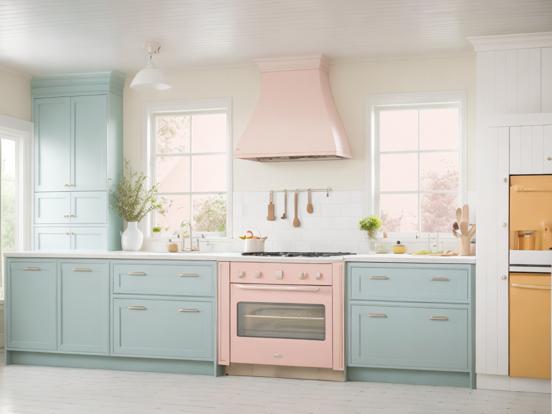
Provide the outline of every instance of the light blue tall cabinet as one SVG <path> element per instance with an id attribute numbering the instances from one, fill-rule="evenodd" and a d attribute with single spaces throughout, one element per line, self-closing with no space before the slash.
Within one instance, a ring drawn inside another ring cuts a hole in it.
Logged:
<path id="1" fill-rule="evenodd" d="M 122 99 L 124 84 L 124 76 L 115 72 L 96 73 L 41 77 L 32 79 L 33 117 L 35 129 L 34 173 L 34 248 L 38 250 L 118 250 L 120 246 L 120 234 L 122 222 L 109 206 L 110 194 L 120 179 L 122 172 Z"/>

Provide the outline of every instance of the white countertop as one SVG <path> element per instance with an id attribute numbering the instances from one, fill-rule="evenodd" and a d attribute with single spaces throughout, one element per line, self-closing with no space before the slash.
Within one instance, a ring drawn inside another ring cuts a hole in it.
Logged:
<path id="1" fill-rule="evenodd" d="M 40 258 L 87 259 L 154 260 L 178 260 L 201 261 L 234 261 L 267 262 L 312 263 L 329 263 L 339 261 L 353 262 L 394 263 L 429 263 L 452 264 L 475 264 L 475 256 L 441 256 L 398 254 L 361 254 L 355 255 L 313 258 L 309 257 L 283 257 L 243 256 L 239 253 L 221 252 L 222 253 L 208 252 L 157 253 L 153 252 L 99 251 L 19 251 L 3 253 L 5 258 Z"/>

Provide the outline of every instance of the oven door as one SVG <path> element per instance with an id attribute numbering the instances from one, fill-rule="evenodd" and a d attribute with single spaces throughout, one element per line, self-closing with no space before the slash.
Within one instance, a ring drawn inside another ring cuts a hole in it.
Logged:
<path id="1" fill-rule="evenodd" d="M 332 368 L 332 288 L 327 286 L 238 284 L 231 284 L 231 362 L 235 363 Z"/>

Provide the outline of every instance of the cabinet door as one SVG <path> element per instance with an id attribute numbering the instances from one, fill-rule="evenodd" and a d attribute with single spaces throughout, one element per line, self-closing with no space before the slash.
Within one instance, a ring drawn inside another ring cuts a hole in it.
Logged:
<path id="1" fill-rule="evenodd" d="M 109 353 L 109 307 L 110 303 L 109 280 L 109 267 L 108 263 L 87 262 L 60 263 L 60 318 L 59 349 L 64 352 Z"/>
<path id="2" fill-rule="evenodd" d="M 552 173 L 552 125 L 538 125 L 534 126 L 510 127 L 510 174 L 518 175 L 523 174 L 548 174 Z"/>
<path id="3" fill-rule="evenodd" d="M 165 357 L 204 360 L 213 360 L 213 335 L 214 325 L 212 303 L 199 301 L 154 300 L 134 298 L 135 299 L 115 299 L 113 319 L 114 323 L 114 353 L 121 355 L 152 357 Z"/>
<path id="4" fill-rule="evenodd" d="M 511 377 L 516 377 L 550 379 L 550 359 L 551 353 L 550 322 L 551 298 L 550 300 L 551 280 L 550 276 L 539 274 L 530 274 L 518 273 L 510 275 L 510 363 L 509 368 Z"/>
<path id="5" fill-rule="evenodd" d="M 552 125 L 546 125 L 543 130 L 544 148 L 544 164 L 543 173 L 548 174 L 552 174 Z"/>
<path id="6" fill-rule="evenodd" d="M 107 250 L 107 231 L 106 227 L 75 227 L 70 229 L 71 237 L 71 249 L 76 250 Z"/>
<path id="7" fill-rule="evenodd" d="M 72 153 L 72 183 L 75 190 L 99 190 L 106 189 L 107 125 L 107 99 L 105 95 L 73 97 L 71 101 Z"/>
<path id="8" fill-rule="evenodd" d="M 67 250 L 71 249 L 71 234 L 67 227 L 35 227 L 34 234 L 34 245 L 36 250 Z"/>
<path id="9" fill-rule="evenodd" d="M 34 99 L 33 120 L 35 124 L 36 160 L 35 187 L 37 191 L 53 191 L 66 190 L 71 185 L 70 168 L 70 109 L 69 99 L 68 97 Z"/>
<path id="10" fill-rule="evenodd" d="M 108 207 L 107 202 L 107 192 L 72 192 L 70 197 L 71 209 L 71 223 L 76 224 L 107 224 L 107 211 Z"/>
<path id="11" fill-rule="evenodd" d="M 357 366 L 405 369 L 420 369 L 469 371 L 470 367 L 468 320 L 469 314 L 467 309 L 440 307 L 415 307 L 369 304 L 365 305 L 353 305 L 351 311 L 350 366 Z"/>
<path id="12" fill-rule="evenodd" d="M 46 192 L 42 193 L 35 193 L 35 224 L 65 224 L 70 222 L 70 214 L 69 193 L 65 192 Z"/>
<path id="13" fill-rule="evenodd" d="M 57 276 L 56 262 L 20 261 L 14 261 L 8 263 L 7 286 L 7 345 L 8 349 L 33 350 L 57 350 L 57 319 L 56 314 L 57 290 L 56 286 Z"/>

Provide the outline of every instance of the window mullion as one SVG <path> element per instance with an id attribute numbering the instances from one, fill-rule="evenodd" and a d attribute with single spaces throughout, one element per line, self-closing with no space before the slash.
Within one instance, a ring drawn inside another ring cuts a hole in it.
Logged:
<path id="1" fill-rule="evenodd" d="M 422 226 L 421 224 L 422 222 L 421 199 L 421 188 L 422 184 L 421 179 L 421 156 L 420 149 L 421 151 L 420 124 L 420 108 L 417 111 L 417 116 L 418 120 L 417 125 L 417 146 L 418 152 L 417 151 L 418 166 L 418 170 L 417 172 L 418 178 L 418 231 L 421 235 Z"/>
<path id="2" fill-rule="evenodd" d="M 193 206 L 192 195 L 191 193 L 193 189 L 192 188 L 193 179 L 192 175 L 193 167 L 192 168 L 193 163 L 192 148 L 193 139 L 192 135 L 193 127 L 193 121 L 194 117 L 191 115 L 190 119 L 189 146 L 190 155 L 189 156 L 189 188 L 190 192 L 189 199 L 189 215 L 188 219 L 189 223 L 190 238 L 193 234 L 193 222 L 192 224 L 193 210 L 192 212 Z M 192 245 L 188 247 L 192 250 Z"/>

